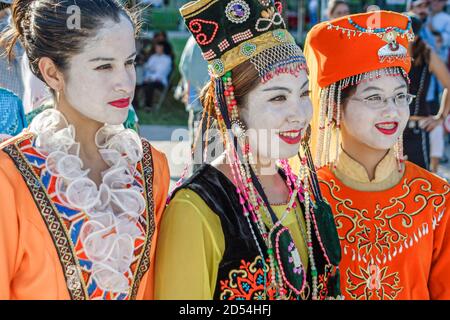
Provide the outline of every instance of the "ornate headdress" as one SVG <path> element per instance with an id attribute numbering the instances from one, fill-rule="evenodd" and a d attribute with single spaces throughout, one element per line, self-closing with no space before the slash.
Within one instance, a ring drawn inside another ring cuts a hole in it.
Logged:
<path id="1" fill-rule="evenodd" d="M 408 17 L 398 13 L 386 11 L 377 11 L 367 13 L 352 15 L 316 25 L 308 34 L 305 45 L 305 53 L 310 71 L 312 101 L 315 108 L 313 124 L 313 133 L 318 134 L 318 138 L 313 141 L 316 154 L 315 162 L 317 166 L 327 165 L 335 161 L 339 152 L 340 140 L 341 102 L 341 92 L 348 87 L 359 84 L 363 81 L 375 79 L 383 74 L 395 76 L 402 75 L 407 79 L 411 64 L 411 59 L 408 53 L 408 42 L 414 40 L 414 34 L 411 27 L 411 22 Z M 400 165 L 403 160 L 402 142 L 400 137 L 396 147 L 397 157 Z M 332 143 L 334 148 L 330 150 Z"/>
<path id="2" fill-rule="evenodd" d="M 284 228 L 274 213 L 270 205 L 253 167 L 254 162 L 244 127 L 240 120 L 232 79 L 234 68 L 245 62 L 250 61 L 258 72 L 262 82 L 268 81 L 274 76 L 282 73 L 299 74 L 301 70 L 307 70 L 306 62 L 301 49 L 287 30 L 281 14 L 281 4 L 272 0 L 199 0 L 185 5 L 180 10 L 188 28 L 195 38 L 209 64 L 209 71 L 214 84 L 214 99 L 213 103 L 218 126 L 222 136 L 241 206 L 257 243 L 256 233 L 260 235 L 269 248 L 269 252 L 260 252 L 261 256 L 270 258 L 272 273 L 272 286 L 276 289 L 278 298 L 285 298 L 289 289 L 299 296 L 305 295 L 306 271 L 294 256 L 297 251 L 288 230 Z M 311 217 L 312 209 L 309 197 L 309 183 L 310 173 L 306 157 L 301 166 L 301 173 L 297 176 L 293 175 L 287 160 L 279 161 L 287 177 L 286 182 L 292 192 L 287 212 L 295 208 L 298 195 L 304 198 L 306 223 L 311 231 L 313 219 L 316 223 L 317 218 Z M 313 251 L 309 250 L 310 255 L 309 259 L 313 277 L 312 297 L 317 299 L 317 273 L 314 263 Z M 337 250 L 326 257 L 328 263 L 330 255 L 333 264 L 337 265 L 340 258 L 340 249 L 337 243 Z M 262 219 L 262 215 L 270 217 L 274 225 L 268 229 Z M 307 241 L 312 247 L 311 232 Z M 320 214 L 319 219 L 329 216 Z"/>

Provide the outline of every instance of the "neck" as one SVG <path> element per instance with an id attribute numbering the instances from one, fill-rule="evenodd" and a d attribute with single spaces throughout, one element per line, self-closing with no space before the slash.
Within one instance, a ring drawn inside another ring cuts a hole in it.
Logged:
<path id="1" fill-rule="evenodd" d="M 269 180 L 278 174 L 277 166 L 276 164 L 276 160 L 265 158 L 259 156 L 256 158 L 256 162 L 254 165 L 255 170 L 256 170 L 255 174 L 256 174 L 262 182 L 263 179 L 268 180 Z"/>
<path id="2" fill-rule="evenodd" d="M 80 155 L 82 158 L 89 159 L 97 158 L 99 156 L 98 149 L 95 143 L 95 136 L 97 132 L 103 125 L 102 123 L 96 121 L 86 117 L 81 114 L 71 106 L 69 105 L 67 101 L 57 101 L 57 109 L 64 115 L 68 122 L 70 124 L 74 126 L 76 135 L 76 139 L 80 144 Z"/>
<path id="3" fill-rule="evenodd" d="M 390 150 L 380 150 L 374 149 L 366 145 L 358 143 L 349 143 L 343 139 L 342 144 L 342 149 L 353 159 L 362 165 L 365 169 L 370 180 L 373 180 L 375 177 L 376 169 L 378 165 L 383 159 L 387 154 Z"/>

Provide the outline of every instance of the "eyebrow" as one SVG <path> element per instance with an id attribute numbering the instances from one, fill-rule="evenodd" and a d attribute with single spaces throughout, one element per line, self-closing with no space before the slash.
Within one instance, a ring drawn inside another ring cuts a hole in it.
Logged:
<path id="1" fill-rule="evenodd" d="M 277 90 L 286 91 L 292 94 L 292 90 L 288 88 L 284 87 L 276 86 L 275 87 L 271 87 L 269 88 L 263 89 L 263 92 L 274 91 L 279 91 Z M 307 79 L 303 84 L 301 88 L 302 89 L 304 89 L 309 83 L 309 81 Z"/>
<path id="2" fill-rule="evenodd" d="M 112 58 L 111 58 L 100 57 L 96 58 L 89 60 L 89 62 L 106 61 L 113 61 L 116 59 Z M 129 59 L 137 54 L 136 53 L 136 52 L 135 52 L 128 57 L 125 59 Z"/>
<path id="3" fill-rule="evenodd" d="M 408 88 L 406 84 L 404 84 L 398 87 L 393 91 L 396 91 L 400 89 L 407 88 Z"/>
<path id="4" fill-rule="evenodd" d="M 373 90 L 382 91 L 382 89 L 378 87 L 370 86 L 372 87 L 368 87 L 366 88 L 362 91 L 363 93 L 369 91 Z"/>
<path id="5" fill-rule="evenodd" d="M 362 91 L 363 93 L 369 91 L 373 90 L 382 91 L 382 89 L 381 88 L 372 86 L 367 88 Z M 397 87 L 394 91 L 396 91 L 403 88 L 407 88 L 408 87 L 404 84 L 400 85 L 402 86 Z"/>

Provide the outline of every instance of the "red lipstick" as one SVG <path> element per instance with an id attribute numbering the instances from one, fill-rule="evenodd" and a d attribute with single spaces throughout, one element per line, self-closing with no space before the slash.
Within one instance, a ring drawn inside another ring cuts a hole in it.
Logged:
<path id="1" fill-rule="evenodd" d="M 122 99 L 110 102 L 108 103 L 114 107 L 121 109 L 129 107 L 130 103 L 130 98 L 125 98 L 127 99 Z"/>
<path id="2" fill-rule="evenodd" d="M 398 122 L 382 122 L 384 123 L 379 123 L 374 126 L 382 133 L 386 135 L 392 135 L 396 133 L 398 129 Z"/>
<path id="3" fill-rule="evenodd" d="M 278 134 L 281 140 L 282 140 L 288 144 L 293 145 L 300 143 L 301 139 L 302 139 L 301 130 L 290 130 L 292 131 L 287 131 L 281 132 Z"/>

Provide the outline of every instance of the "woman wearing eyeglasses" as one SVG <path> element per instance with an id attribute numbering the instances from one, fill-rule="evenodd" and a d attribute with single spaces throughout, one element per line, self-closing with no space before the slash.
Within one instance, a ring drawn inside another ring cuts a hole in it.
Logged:
<path id="1" fill-rule="evenodd" d="M 411 67 L 411 59 L 407 52 L 408 42 L 414 39 L 409 18 L 393 12 L 379 11 L 345 17 L 318 25 L 311 30 L 306 41 L 305 52 L 312 82 L 317 83 L 320 88 L 312 88 L 317 117 L 314 126 L 318 135 L 316 148 L 317 164 L 322 166 L 319 172 L 321 192 L 331 205 L 341 244 L 342 256 L 341 269 L 341 290 L 347 299 L 374 300 L 383 299 L 450 299 L 450 268 L 449 197 L 450 187 L 445 181 L 412 163 L 402 160 L 402 133 L 407 124 L 410 112 L 409 105 L 415 97 L 408 93 L 409 80 L 407 75 Z"/>

